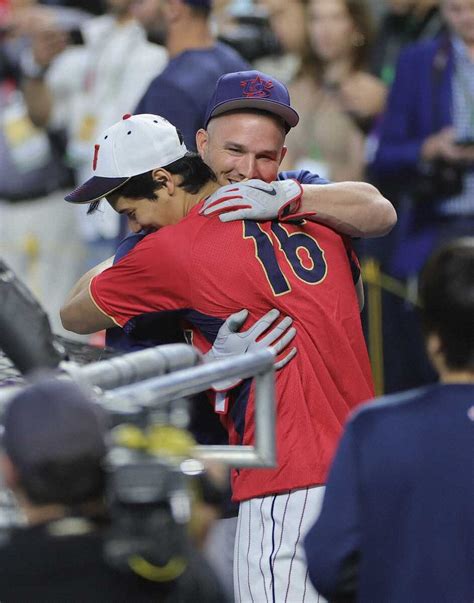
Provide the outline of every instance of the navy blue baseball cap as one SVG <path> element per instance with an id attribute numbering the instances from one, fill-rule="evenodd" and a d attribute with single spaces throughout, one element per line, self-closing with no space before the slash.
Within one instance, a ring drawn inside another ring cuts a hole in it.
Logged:
<path id="1" fill-rule="evenodd" d="M 100 459 L 106 454 L 106 420 L 101 408 L 93 402 L 85 391 L 73 381 L 49 377 L 42 377 L 36 382 L 24 388 L 9 401 L 3 416 L 4 431 L 1 445 L 16 467 L 23 472 L 50 461 L 67 462 L 85 456 Z"/>
<path id="2" fill-rule="evenodd" d="M 212 118 L 234 110 L 257 109 L 271 113 L 282 118 L 289 128 L 296 126 L 299 120 L 299 115 L 291 106 L 289 92 L 285 85 L 276 78 L 256 70 L 227 73 L 218 78 L 214 92 L 208 104 L 205 121 L 205 128 Z"/>

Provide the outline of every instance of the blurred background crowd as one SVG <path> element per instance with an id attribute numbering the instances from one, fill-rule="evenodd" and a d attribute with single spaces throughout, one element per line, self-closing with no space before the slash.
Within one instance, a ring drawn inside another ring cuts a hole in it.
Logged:
<path id="1" fill-rule="evenodd" d="M 364 180 L 374 183 L 396 206 L 400 221 L 389 237 L 356 243 L 363 267 L 367 301 L 363 319 L 378 393 L 397 391 L 433 380 L 415 318 L 418 273 L 426 257 L 440 240 L 474 232 L 473 166 L 474 112 L 474 1 L 466 0 L 214 0 L 212 4 L 203 0 L 0 0 L 0 254 L 32 290 L 48 311 L 54 330 L 61 332 L 58 310 L 67 292 L 85 270 L 113 254 L 119 239 L 125 234 L 122 223 L 106 211 L 86 217 L 86 209 L 68 206 L 63 200 L 65 191 L 87 178 L 92 165 L 91 144 L 97 134 L 129 112 L 153 112 L 167 117 L 182 130 L 189 149 L 194 147 L 194 132 L 203 125 L 203 112 L 217 78 L 222 72 L 246 69 L 249 64 L 284 81 L 302 122 L 288 134 L 284 169 L 306 169 L 333 181 Z M 182 56 L 189 50 L 203 52 L 196 68 L 186 66 Z M 199 70 L 208 70 L 208 88 L 192 77 Z"/>

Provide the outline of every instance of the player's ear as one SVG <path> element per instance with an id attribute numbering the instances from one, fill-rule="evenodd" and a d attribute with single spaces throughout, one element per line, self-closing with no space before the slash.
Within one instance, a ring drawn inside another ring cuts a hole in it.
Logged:
<path id="1" fill-rule="evenodd" d="M 162 168 L 158 168 L 154 170 L 153 169 L 152 174 L 153 180 L 160 185 L 160 188 L 166 188 L 168 193 L 168 194 L 172 195 L 174 193 L 176 186 L 175 180 L 172 174 L 166 170 Z"/>
<path id="2" fill-rule="evenodd" d="M 209 136 L 207 130 L 201 128 L 197 131 L 196 136 L 196 147 L 198 152 L 202 159 L 204 159 L 204 155 L 207 147 Z"/>
<path id="3" fill-rule="evenodd" d="M 288 149 L 286 146 L 283 146 L 282 149 L 279 162 L 279 164 L 280 166 L 282 162 L 287 153 Z"/>

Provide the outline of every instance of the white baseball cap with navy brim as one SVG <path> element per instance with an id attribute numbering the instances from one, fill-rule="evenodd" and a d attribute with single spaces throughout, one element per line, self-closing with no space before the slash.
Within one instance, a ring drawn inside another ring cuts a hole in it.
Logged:
<path id="1" fill-rule="evenodd" d="M 101 135 L 94 146 L 93 168 L 94 176 L 79 186 L 65 197 L 66 201 L 77 204 L 90 203 L 100 200 L 116 190 L 133 177 L 155 169 L 165 167 L 185 156 L 188 151 L 185 145 L 180 139 L 176 128 L 164 118 L 158 115 L 146 114 L 130 115 L 126 113 L 121 120 L 110 127 Z"/>

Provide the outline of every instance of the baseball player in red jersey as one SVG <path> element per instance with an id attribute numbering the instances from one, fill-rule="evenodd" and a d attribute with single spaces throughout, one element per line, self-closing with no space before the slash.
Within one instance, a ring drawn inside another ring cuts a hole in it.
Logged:
<path id="1" fill-rule="evenodd" d="M 239 600 L 318 600 L 306 578 L 306 567 L 299 542 L 319 511 L 327 469 L 348 411 L 373 395 L 369 364 L 362 333 L 354 281 L 358 276 L 358 267 L 346 239 L 332 230 L 312 222 L 264 222 L 238 221 L 224 224 L 216 217 L 201 216 L 202 198 L 215 192 L 217 185 L 199 157 L 187 154 L 174 127 L 158 116 L 135 116 L 113 125 L 98 141 L 95 158 L 97 175 L 67 197 L 74 202 L 90 202 L 105 196 L 117 212 L 128 214 L 132 228 L 154 230 L 118 263 L 93 277 L 82 277 L 61 312 L 65 328 L 79 332 L 90 332 L 117 324 L 130 332 L 149 314 L 175 310 L 194 327 L 194 344 L 206 353 L 226 316 L 242 308 L 250 309 L 249 324 L 273 307 L 294 318 L 298 356 L 277 374 L 277 469 L 235 470 L 233 477 L 234 499 L 241 501 L 236 560 L 236 594 Z M 253 386 L 247 380 L 229 393 L 227 407 L 220 408 L 232 444 L 253 442 Z M 281 190 L 294 208 L 298 203 L 302 188 L 295 181 L 286 181 L 284 189 L 269 191 L 256 180 L 237 185 L 242 195 L 246 186 L 249 195 L 281 197 Z M 202 182 L 193 194 L 185 183 L 186 166 L 202 172 Z M 147 198 L 147 182 L 157 198 Z"/>

